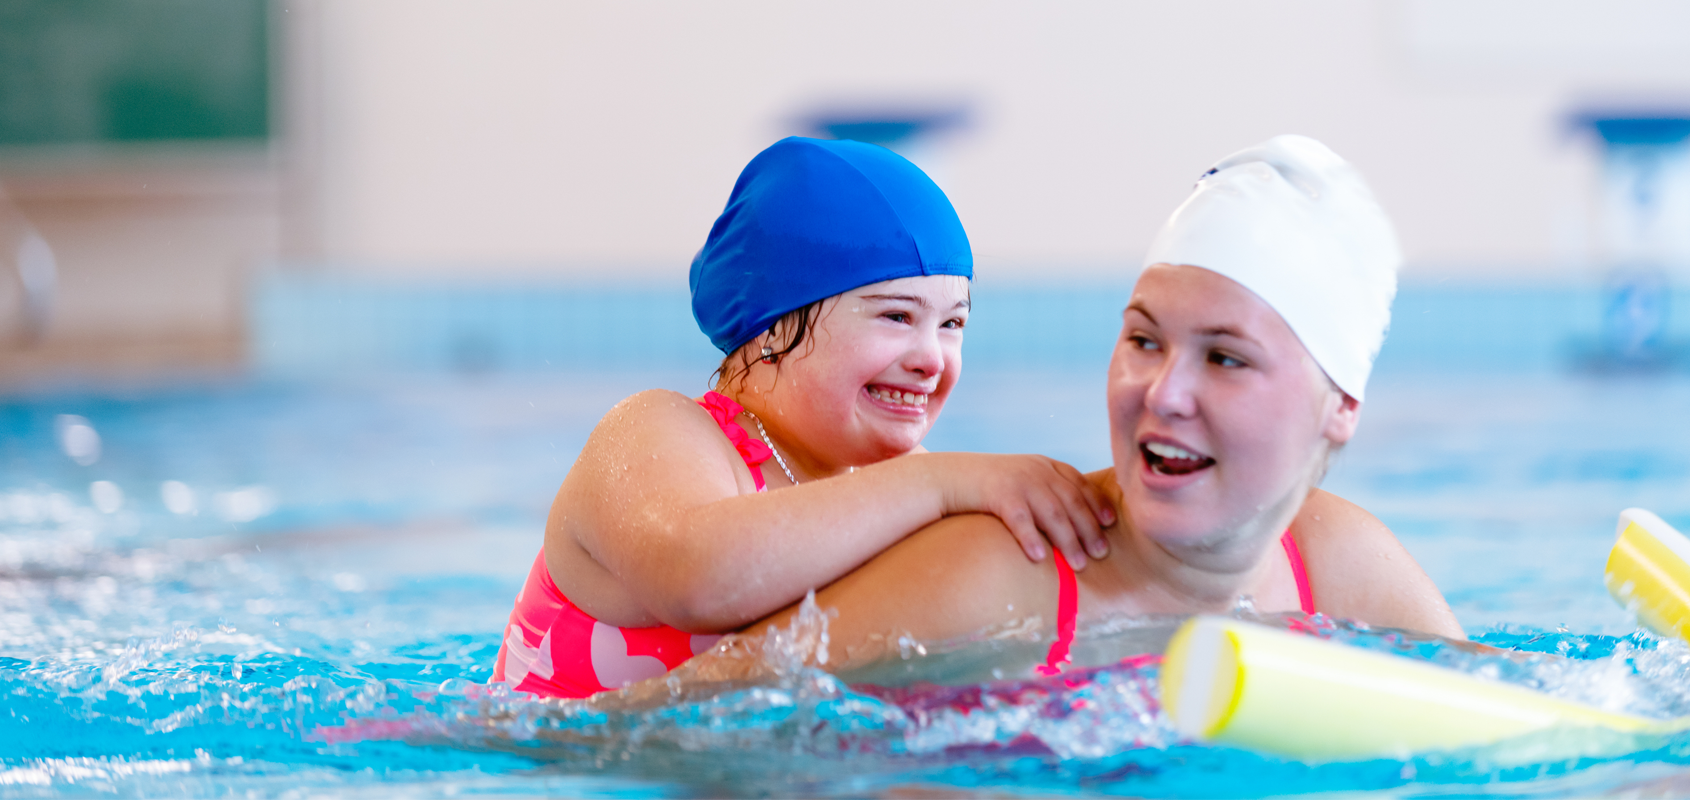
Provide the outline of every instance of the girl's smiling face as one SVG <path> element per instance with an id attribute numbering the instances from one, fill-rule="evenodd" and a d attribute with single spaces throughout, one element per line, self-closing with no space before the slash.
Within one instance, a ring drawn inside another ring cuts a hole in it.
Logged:
<path id="1" fill-rule="evenodd" d="M 1259 297 L 1232 280 L 1199 267 L 1158 264 L 1146 269 L 1136 284 L 1111 364 L 1108 393 L 1113 459 L 1126 511 L 1135 529 L 1171 551 L 1219 552 L 1229 540 L 1276 537 L 1290 522 L 1309 491 L 1321 478 L 1329 452 L 1349 439 L 1359 420 L 1360 403 L 1335 388 L 1282 318 Z"/>
<path id="2" fill-rule="evenodd" d="M 825 301 L 808 339 L 776 365 L 755 364 L 746 385 L 749 392 L 761 392 L 770 414 L 763 416 L 772 436 L 789 447 L 803 449 L 800 457 L 811 474 L 825 473 L 847 466 L 870 464 L 915 450 L 930 429 L 960 376 L 963 332 L 969 313 L 969 281 L 958 276 L 921 276 L 890 280 L 861 287 Z M 764 336 L 751 343 L 757 348 L 770 337 Z"/>

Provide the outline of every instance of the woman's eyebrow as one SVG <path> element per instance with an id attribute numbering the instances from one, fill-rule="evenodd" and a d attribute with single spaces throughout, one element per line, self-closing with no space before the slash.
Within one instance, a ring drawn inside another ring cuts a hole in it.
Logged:
<path id="1" fill-rule="evenodd" d="M 1236 327 L 1224 325 L 1201 328 L 1196 333 L 1203 336 L 1227 336 L 1255 343 L 1256 339 L 1246 334 L 1240 329 Z"/>
<path id="2" fill-rule="evenodd" d="M 1124 311 L 1136 311 L 1145 317 L 1153 324 L 1159 324 L 1154 316 L 1140 303 L 1135 301 L 1130 303 Z"/>

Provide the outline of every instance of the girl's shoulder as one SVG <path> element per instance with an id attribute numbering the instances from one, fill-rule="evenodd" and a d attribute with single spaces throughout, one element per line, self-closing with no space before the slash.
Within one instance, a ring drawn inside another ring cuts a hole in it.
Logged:
<path id="1" fill-rule="evenodd" d="M 668 389 L 648 389 L 625 398 L 610 409 L 601 419 L 593 432 L 594 437 L 613 436 L 620 440 L 632 438 L 672 437 L 678 434 L 706 434 L 720 431 L 721 424 L 712 413 L 712 409 L 699 400 Z"/>
<path id="2" fill-rule="evenodd" d="M 645 390 L 626 397 L 612 407 L 601 421 L 601 425 L 608 423 L 619 424 L 644 421 L 650 418 L 674 417 L 683 418 L 696 418 L 699 413 L 704 411 L 698 400 L 672 390 L 658 388 Z"/>
<path id="3" fill-rule="evenodd" d="M 623 470 L 640 470 L 659 465 L 651 463 L 654 459 L 668 463 L 666 456 L 679 456 L 686 463 L 698 465 L 697 457 L 723 461 L 724 469 L 715 470 L 731 481 L 735 471 L 729 464 L 741 462 L 729 426 L 738 427 L 722 410 L 714 412 L 695 399 L 671 390 L 651 389 L 627 397 L 611 408 L 594 428 L 582 452 L 582 464 L 611 465 Z"/>

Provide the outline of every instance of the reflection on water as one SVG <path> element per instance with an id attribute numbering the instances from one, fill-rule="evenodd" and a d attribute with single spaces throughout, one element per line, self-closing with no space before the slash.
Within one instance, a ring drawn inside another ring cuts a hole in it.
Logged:
<path id="1" fill-rule="evenodd" d="M 661 381 L 648 376 L 323 386 L 239 386 L 14 395 L 0 411 L 0 689 L 9 700 L 0 721 L 0 793 L 221 795 L 231 793 L 555 793 L 577 795 L 865 795 L 919 786 L 1197 797 L 1386 788 L 1400 794 L 1542 794 L 1674 785 L 1690 752 L 1686 737 L 1553 736 L 1406 761 L 1306 765 L 1180 743 L 1155 706 L 1156 669 L 1131 655 L 1161 649 L 1174 620 L 1123 621 L 1082 633 L 1075 672 L 1045 680 L 1029 673 L 1044 645 L 1015 629 L 968 644 L 905 643 L 908 658 L 839 679 L 802 665 L 821 621 L 808 617 L 759 677 L 692 674 L 589 702 L 538 702 L 483 685 L 552 492 L 593 421 L 620 396 Z M 1637 632 L 1601 589 L 1600 571 L 1619 506 L 1641 501 L 1682 522 L 1686 475 L 1671 465 L 1690 448 L 1690 432 L 1657 423 L 1690 400 L 1690 382 L 1601 385 L 1547 377 L 1516 381 L 1380 384 L 1362 436 L 1346 453 L 1330 484 L 1381 513 L 1449 592 L 1465 625 L 1505 655 L 1319 620 L 1322 633 L 1611 708 L 1660 717 L 1690 715 L 1690 650 Z M 1101 416 L 1016 418 L 1014 409 L 1097 390 L 1089 376 L 972 376 L 934 437 L 936 446 L 1027 450 L 1052 442 L 1099 466 Z M 75 423 L 98 435 L 98 458 L 80 464 L 63 431 Z"/>

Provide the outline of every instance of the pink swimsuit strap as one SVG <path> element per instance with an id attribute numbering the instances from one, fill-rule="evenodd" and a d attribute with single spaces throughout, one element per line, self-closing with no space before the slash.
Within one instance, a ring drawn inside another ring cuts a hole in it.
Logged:
<path id="1" fill-rule="evenodd" d="M 697 402 L 708 412 L 732 444 L 751 472 L 755 487 L 759 491 L 765 491 L 765 483 L 759 466 L 772 457 L 772 451 L 765 443 L 753 438 L 735 421 L 744 410 L 740 404 L 720 393 L 709 391 Z"/>
<path id="2" fill-rule="evenodd" d="M 1056 638 L 1049 649 L 1045 663 L 1037 666 L 1037 673 L 1047 676 L 1059 674 L 1070 661 L 1070 650 L 1077 622 L 1077 580 L 1071 565 L 1060 551 L 1054 551 L 1054 559 L 1058 572 L 1059 583 Z M 1298 591 L 1300 608 L 1305 615 L 1316 613 L 1305 564 L 1291 532 L 1287 529 L 1280 539 L 1286 553 Z"/>
<path id="3" fill-rule="evenodd" d="M 1070 661 L 1070 648 L 1076 627 L 1078 598 L 1076 576 L 1070 564 L 1061 551 L 1053 549 L 1054 559 L 1058 572 L 1059 583 L 1056 638 L 1049 649 L 1045 664 L 1038 665 L 1037 672 L 1046 676 L 1059 674 Z"/>
<path id="4" fill-rule="evenodd" d="M 558 589 L 547 567 L 541 550 L 515 603 L 494 668 L 493 681 L 506 681 L 518 690 L 546 697 L 579 698 L 622 687 L 639 680 L 660 675 L 714 645 L 720 636 L 689 634 L 667 625 L 635 628 L 606 625 L 575 605 Z M 735 422 L 743 407 L 717 392 L 708 392 L 698 401 L 730 441 L 750 471 L 758 492 L 765 489 L 760 466 L 773 455 L 765 444 L 752 438 Z"/>
<path id="5" fill-rule="evenodd" d="M 1300 608 L 1304 614 L 1312 615 L 1316 613 L 1312 592 L 1304 561 L 1297 544 L 1289 529 L 1281 536 L 1281 544 L 1286 553 L 1298 591 Z"/>

